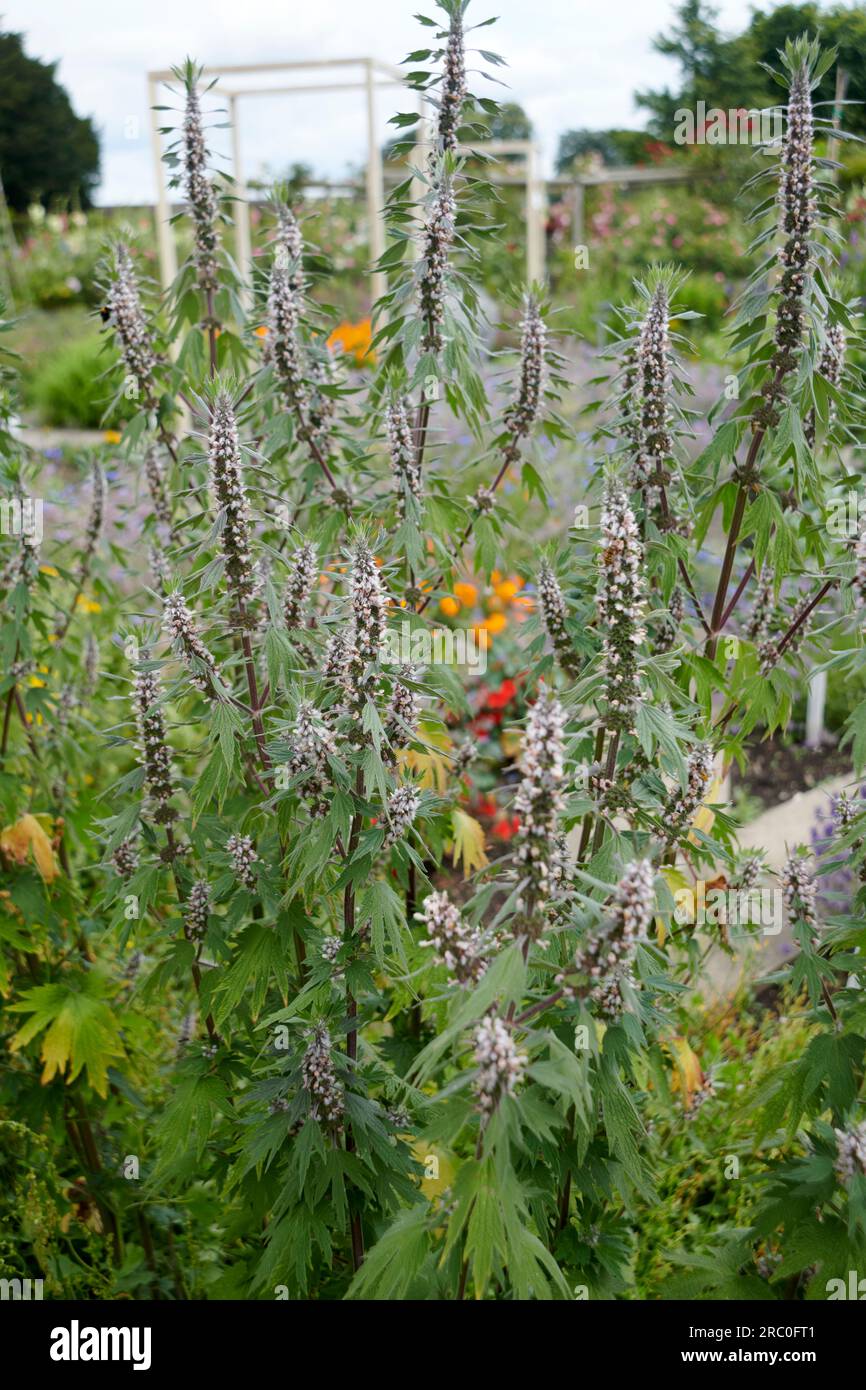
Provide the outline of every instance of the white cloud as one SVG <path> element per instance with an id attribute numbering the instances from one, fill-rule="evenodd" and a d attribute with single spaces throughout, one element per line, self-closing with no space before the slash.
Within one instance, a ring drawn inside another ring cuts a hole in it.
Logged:
<path id="1" fill-rule="evenodd" d="M 145 76 L 147 69 L 167 67 L 189 55 L 213 64 L 371 55 L 395 64 L 430 35 L 414 21 L 413 11 L 431 12 L 430 0 L 318 0 L 311 4 L 279 0 L 156 0 L 133 6 L 102 0 L 38 0 L 4 0 L 4 27 L 25 32 L 27 52 L 46 60 L 60 59 L 59 73 L 79 113 L 92 115 L 101 132 L 104 176 L 97 200 L 103 203 L 150 202 L 154 195 Z M 544 0 L 503 0 L 488 7 L 474 0 L 469 17 L 480 21 L 497 12 L 500 22 L 481 33 L 478 43 L 500 51 L 510 64 L 505 74 L 510 96 L 522 103 L 533 121 L 549 165 L 563 128 L 627 125 L 640 121 L 632 98 L 635 89 L 671 81 L 671 64 L 651 49 L 652 35 L 669 26 L 674 3 L 647 5 L 638 0 Z M 300 159 L 326 176 L 339 176 L 365 156 L 365 120 L 362 92 L 257 99 L 245 101 L 242 124 L 244 157 L 249 175 L 266 165 L 275 172 Z M 748 0 L 724 0 L 720 7 L 723 22 L 734 29 L 748 19 Z M 381 137 L 388 135 L 387 116 L 406 105 L 395 88 L 379 96 Z M 501 88 L 489 87 L 491 94 L 505 96 Z"/>

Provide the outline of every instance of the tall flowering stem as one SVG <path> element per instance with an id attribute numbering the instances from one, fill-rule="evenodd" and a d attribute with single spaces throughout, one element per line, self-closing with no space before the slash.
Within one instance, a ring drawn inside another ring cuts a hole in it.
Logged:
<path id="1" fill-rule="evenodd" d="M 624 489 L 616 479 L 610 479 L 606 487 L 601 517 L 602 540 L 598 563 L 600 576 L 598 603 L 600 626 L 603 633 L 603 665 L 606 693 L 606 722 L 609 728 L 619 731 L 631 730 L 641 694 L 638 654 L 646 636 L 644 621 L 646 601 L 643 568 L 643 549 L 636 520 Z"/>
<path id="2" fill-rule="evenodd" d="M 185 88 L 185 103 L 181 147 L 182 181 L 188 211 L 193 224 L 193 256 L 197 283 L 206 300 L 211 374 L 216 372 L 216 334 L 218 326 L 214 318 L 214 297 L 219 285 L 218 270 L 219 235 L 217 226 L 218 198 L 207 167 L 209 157 L 198 89 L 202 70 L 189 62 L 179 73 Z"/>

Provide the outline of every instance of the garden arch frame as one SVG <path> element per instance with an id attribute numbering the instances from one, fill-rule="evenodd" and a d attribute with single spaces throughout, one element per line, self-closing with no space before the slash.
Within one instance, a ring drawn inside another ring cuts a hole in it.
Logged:
<path id="1" fill-rule="evenodd" d="M 217 79 L 220 93 L 227 101 L 231 136 L 232 170 L 238 201 L 235 210 L 237 262 L 244 284 L 249 287 L 252 267 L 252 245 L 249 206 L 242 153 L 238 102 L 256 97 L 343 91 L 364 91 L 366 108 L 367 157 L 365 183 L 371 266 L 377 262 L 385 250 L 385 180 L 381 150 L 376 135 L 376 94 L 379 89 L 407 85 L 402 70 L 373 57 L 361 57 L 230 65 L 207 65 L 201 72 L 202 87 Z M 477 142 L 462 148 L 465 153 L 480 149 L 490 154 L 522 154 L 526 161 L 525 175 L 492 174 L 492 182 L 525 184 L 527 282 L 541 281 L 545 271 L 544 214 L 547 190 L 541 173 L 538 145 L 528 140 Z M 177 273 L 177 254 L 170 221 L 171 213 L 157 106 L 159 87 L 177 80 L 170 69 L 148 71 L 147 77 L 151 125 L 151 140 L 157 198 L 156 213 L 160 277 L 163 288 L 168 288 Z M 415 93 L 420 118 L 409 163 L 420 172 L 424 160 L 427 107 L 423 94 Z M 286 74 L 339 69 L 339 76 L 332 80 L 312 83 L 287 80 Z M 386 274 L 375 269 L 370 272 L 372 302 L 380 298 L 387 290 Z M 279 81 L 267 86 L 246 86 L 242 80 L 255 74 L 273 74 Z"/>

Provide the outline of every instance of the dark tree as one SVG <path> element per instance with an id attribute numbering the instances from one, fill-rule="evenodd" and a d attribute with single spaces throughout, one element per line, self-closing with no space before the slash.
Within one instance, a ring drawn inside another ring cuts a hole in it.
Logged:
<path id="1" fill-rule="evenodd" d="M 76 116 L 68 96 L 55 77 L 56 63 L 47 64 L 25 55 L 22 34 L 4 33 L 0 35 L 0 172 L 9 206 L 21 211 L 36 199 L 49 205 L 57 199 L 77 201 L 87 207 L 99 178 L 100 156 L 98 137 L 90 119 Z"/>

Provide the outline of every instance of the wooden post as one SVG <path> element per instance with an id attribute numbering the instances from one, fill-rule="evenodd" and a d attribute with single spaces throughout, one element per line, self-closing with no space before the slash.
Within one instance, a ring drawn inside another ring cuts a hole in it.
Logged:
<path id="1" fill-rule="evenodd" d="M 837 64 L 836 73 L 836 84 L 833 115 L 833 130 L 838 130 L 841 124 L 842 104 L 845 100 L 848 88 L 849 74 L 842 66 Z M 829 159 L 834 160 L 838 158 L 838 139 L 834 135 L 828 140 L 827 155 Z M 835 181 L 837 170 L 831 170 L 831 178 Z"/>
<path id="2" fill-rule="evenodd" d="M 252 248 L 249 204 L 242 163 L 237 106 L 237 99 L 233 94 L 229 99 L 229 116 L 231 127 L 235 201 L 233 205 L 233 215 L 236 237 L 235 247 L 237 263 L 241 278 L 240 298 L 246 310 L 251 310 L 253 301 L 252 286 Z"/>
<path id="3" fill-rule="evenodd" d="M 151 136 L 157 199 L 155 215 L 161 285 L 166 291 L 175 279 L 178 269 L 177 257 L 173 229 L 170 223 L 171 212 L 162 157 L 162 145 L 159 127 L 159 113 L 155 110 L 158 92 L 157 82 L 150 78 L 148 82 L 149 104 L 151 119 Z"/>
<path id="4" fill-rule="evenodd" d="M 582 179 L 577 176 L 573 185 L 572 194 L 572 239 L 574 248 L 584 245 L 585 221 L 585 191 Z"/>
<path id="5" fill-rule="evenodd" d="M 385 231 L 382 213 L 384 204 L 384 184 L 381 152 L 378 142 L 376 124 L 375 85 L 375 71 L 373 60 L 365 59 L 366 77 L 368 152 L 366 182 L 369 249 L 371 267 L 375 266 L 385 250 Z M 373 304 L 387 292 L 387 279 L 382 271 L 371 269 L 371 287 Z"/>
<path id="6" fill-rule="evenodd" d="M 540 175 L 538 149 L 535 144 L 531 144 L 527 150 L 526 163 L 526 230 L 527 252 L 527 284 L 542 283 L 545 273 L 546 250 L 545 241 L 545 208 L 546 202 L 544 182 Z"/>
<path id="7" fill-rule="evenodd" d="M 825 669 L 814 673 L 809 677 L 807 704 L 805 747 L 816 750 L 821 747 L 825 739 L 824 717 L 827 689 L 827 673 Z"/>

